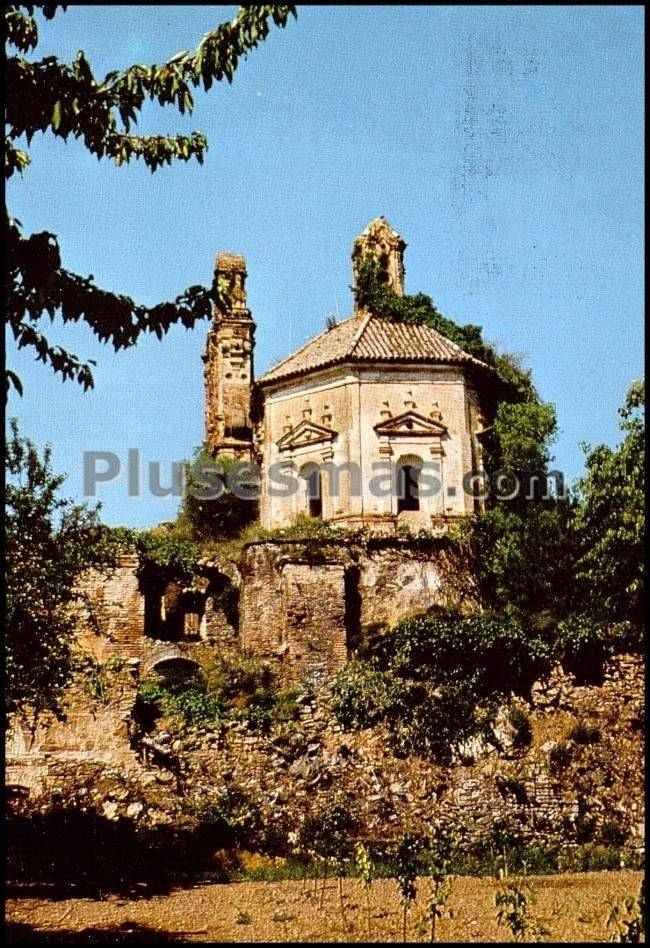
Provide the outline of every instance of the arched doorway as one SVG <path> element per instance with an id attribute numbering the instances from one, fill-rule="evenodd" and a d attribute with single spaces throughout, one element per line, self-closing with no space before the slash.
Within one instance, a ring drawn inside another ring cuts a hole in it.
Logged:
<path id="1" fill-rule="evenodd" d="M 422 464 L 421 459 L 415 456 L 406 456 L 399 460 L 397 466 L 397 513 L 399 514 L 405 511 L 420 511 L 419 481 Z"/>
<path id="2" fill-rule="evenodd" d="M 300 472 L 300 476 L 305 482 L 305 488 L 306 510 L 311 517 L 322 519 L 323 508 L 322 503 L 322 481 L 320 469 L 315 463 L 309 463 L 302 468 Z"/>
<path id="3" fill-rule="evenodd" d="M 190 687 L 195 687 L 201 690 L 205 690 L 205 676 L 200 666 L 196 661 L 180 656 L 171 656 L 160 659 L 152 666 L 151 671 L 167 689 L 174 691 L 182 691 Z"/>

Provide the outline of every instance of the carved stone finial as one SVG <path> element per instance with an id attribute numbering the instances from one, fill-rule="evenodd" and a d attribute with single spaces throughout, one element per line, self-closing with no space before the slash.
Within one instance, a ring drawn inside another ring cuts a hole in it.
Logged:
<path id="1" fill-rule="evenodd" d="M 229 310 L 235 316 L 242 316 L 249 315 L 246 304 L 246 292 L 245 283 L 247 275 L 245 258 L 240 255 L 222 251 L 217 254 L 215 262 L 215 281 L 220 292 L 227 301 Z"/>
<path id="2" fill-rule="evenodd" d="M 391 291 L 399 296 L 404 296 L 404 279 L 405 273 L 403 257 L 404 251 L 407 245 L 400 235 L 393 229 L 385 218 L 381 216 L 371 221 L 358 237 L 354 241 L 352 253 L 352 260 L 354 280 L 356 286 L 360 264 L 366 256 L 373 256 L 379 261 L 381 268 L 381 277 Z"/>

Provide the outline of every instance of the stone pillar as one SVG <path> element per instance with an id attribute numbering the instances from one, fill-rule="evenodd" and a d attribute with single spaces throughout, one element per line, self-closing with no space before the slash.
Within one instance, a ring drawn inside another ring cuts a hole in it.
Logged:
<path id="1" fill-rule="evenodd" d="M 243 256 L 222 252 L 217 255 L 215 266 L 215 285 L 225 305 L 215 303 L 213 322 L 208 334 L 204 356 L 205 416 L 205 441 L 213 455 L 225 455 L 233 458 L 250 460 L 253 442 L 251 414 L 251 391 L 253 379 L 253 356 L 255 324 L 246 305 L 246 264 Z"/>

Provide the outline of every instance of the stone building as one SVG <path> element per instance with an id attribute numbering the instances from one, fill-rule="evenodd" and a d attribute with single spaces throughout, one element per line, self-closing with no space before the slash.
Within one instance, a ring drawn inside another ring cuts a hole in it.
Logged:
<path id="1" fill-rule="evenodd" d="M 333 325 L 255 380 L 253 370 L 254 323 L 246 306 L 244 259 L 230 254 L 218 254 L 215 279 L 233 290 L 230 310 L 216 314 L 205 353 L 206 441 L 215 455 L 254 459 L 262 466 L 260 518 L 265 528 L 289 526 L 302 513 L 348 527 L 375 527 L 390 532 L 402 524 L 424 528 L 473 512 L 478 504 L 467 482 L 481 470 L 480 436 L 490 419 L 487 395 L 494 371 L 433 329 L 423 325 L 395 322 L 360 308 L 338 325 Z M 371 254 L 379 261 L 384 280 L 395 294 L 404 295 L 404 242 L 383 217 L 373 220 L 353 243 L 352 264 L 356 281 L 361 261 Z"/>

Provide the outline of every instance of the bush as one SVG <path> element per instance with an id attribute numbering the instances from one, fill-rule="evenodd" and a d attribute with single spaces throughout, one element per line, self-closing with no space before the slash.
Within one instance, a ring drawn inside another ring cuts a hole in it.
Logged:
<path id="1" fill-rule="evenodd" d="M 627 840 L 630 834 L 629 825 L 625 820 L 608 819 L 604 822 L 599 835 L 603 844 L 610 846 L 622 846 Z"/>
<path id="2" fill-rule="evenodd" d="M 585 614 L 576 614 L 559 623 L 554 651 L 556 659 L 560 661 L 565 669 L 575 675 L 577 683 L 602 683 L 604 663 L 613 656 L 622 653 L 644 653 L 644 634 L 642 628 L 630 622 L 602 623 Z"/>
<path id="3" fill-rule="evenodd" d="M 138 705 L 141 719 L 152 723 L 160 716 L 180 717 L 185 725 L 213 728 L 221 724 L 224 716 L 224 706 L 219 696 L 209 694 L 196 683 L 174 687 L 170 687 L 158 677 L 144 679 L 138 690 Z"/>
<path id="4" fill-rule="evenodd" d="M 227 719 L 242 721 L 254 732 L 268 733 L 274 723 L 294 722 L 299 716 L 298 698 L 305 693 L 304 689 L 295 687 L 276 690 L 273 673 L 269 667 L 252 658 L 239 656 L 219 658 L 204 663 L 201 676 L 170 683 L 157 675 L 143 680 L 138 691 L 138 708 L 140 720 L 147 731 L 161 715 L 178 718 L 181 726 L 191 726 L 211 730 L 218 727 Z"/>
<path id="5" fill-rule="evenodd" d="M 516 706 L 510 709 L 508 715 L 509 722 L 515 730 L 515 734 L 513 740 L 513 746 L 517 749 L 523 749 L 529 747 L 532 741 L 532 731 L 529 717 L 524 710 Z"/>
<path id="6" fill-rule="evenodd" d="M 606 631 L 605 627 L 586 615 L 574 615 L 558 625 L 556 645 L 556 654 L 564 669 L 574 675 L 578 683 L 601 683 L 603 674 L 603 666 L 610 653 L 608 647 Z"/>
<path id="7" fill-rule="evenodd" d="M 196 538 L 204 540 L 235 536 L 256 519 L 259 506 L 256 501 L 241 498 L 231 490 L 233 477 L 241 484 L 255 483 L 254 475 L 246 479 L 246 472 L 239 462 L 226 456 L 213 457 L 204 445 L 195 450 L 193 459 L 185 465 L 186 482 L 179 520 L 180 526 L 187 526 Z"/>
<path id="8" fill-rule="evenodd" d="M 565 742 L 560 742 L 551 749 L 549 756 L 549 761 L 552 772 L 556 773 L 566 768 L 570 763 L 572 759 L 572 754 L 570 746 Z"/>
<path id="9" fill-rule="evenodd" d="M 563 854 L 562 865 L 563 871 L 574 871 L 579 872 L 616 869 L 620 868 L 621 856 L 621 850 L 615 847 L 588 843 L 579 846 Z"/>
<path id="10" fill-rule="evenodd" d="M 368 644 L 368 660 L 351 662 L 338 677 L 334 687 L 334 709 L 340 724 L 350 728 L 369 727 L 385 719 L 389 726 L 394 749 L 400 753 L 429 754 L 448 761 L 453 746 L 478 733 L 486 732 L 504 697 L 512 692 L 522 694 L 528 691 L 532 682 L 548 665 L 549 650 L 542 638 L 526 632 L 514 619 L 487 613 L 465 616 L 444 609 L 431 614 L 402 622 L 392 631 Z M 526 740 L 525 722 L 521 719 L 522 741 Z"/>
<path id="11" fill-rule="evenodd" d="M 318 857 L 340 861 L 351 857 L 353 848 L 352 833 L 356 825 L 356 821 L 345 804 L 339 801 L 325 804 L 322 808 L 309 812 L 298 833 L 297 846 L 298 850 Z"/>
<path id="12" fill-rule="evenodd" d="M 373 667 L 366 662 L 355 659 L 348 663 L 336 677 L 333 687 L 333 709 L 340 724 L 346 728 L 357 729 L 370 727 L 384 719 L 390 710 L 394 707 L 398 697 L 396 683 L 390 675 Z"/>
<path id="13" fill-rule="evenodd" d="M 599 742 L 601 736 L 600 731 L 597 727 L 589 725 L 585 723 L 578 723 L 571 731 L 569 735 L 569 739 L 580 745 L 587 745 Z"/>
<path id="14" fill-rule="evenodd" d="M 202 798 L 189 798 L 184 801 L 185 812 L 190 816 L 195 827 L 194 833 L 201 841 L 206 852 L 237 846 L 246 846 L 257 835 L 261 821 L 259 812 L 243 793 L 236 789 L 223 789 L 216 800 L 206 800 Z"/>
<path id="15" fill-rule="evenodd" d="M 428 615 L 404 621 L 376 643 L 375 652 L 380 667 L 389 668 L 398 677 L 422 682 L 431 680 L 432 675 L 438 684 L 451 686 L 468 680 L 478 698 L 511 692 L 525 693 L 532 683 L 548 665 L 549 651 L 547 644 L 537 636 L 530 634 L 512 617 L 485 612 L 467 616 L 441 609 Z"/>

